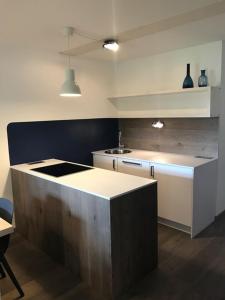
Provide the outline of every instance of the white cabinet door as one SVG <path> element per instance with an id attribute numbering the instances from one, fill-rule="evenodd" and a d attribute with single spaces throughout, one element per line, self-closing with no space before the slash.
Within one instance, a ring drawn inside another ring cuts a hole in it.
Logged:
<path id="1" fill-rule="evenodd" d="M 149 162 L 144 162 L 135 160 L 119 158 L 118 157 L 117 170 L 120 172 L 124 173 L 138 176 L 143 177 L 150 178 L 150 167 Z"/>
<path id="2" fill-rule="evenodd" d="M 109 156 L 99 155 L 94 154 L 93 159 L 94 167 L 101 168 L 105 169 L 112 170 L 116 171 L 117 169 L 117 158 Z"/>
<path id="3" fill-rule="evenodd" d="M 154 177 L 158 182 L 158 216 L 162 218 L 188 226 L 192 226 L 192 214 L 193 192 L 193 169 L 187 167 L 171 166 L 163 164 L 152 163 L 150 164 L 154 169 Z"/>

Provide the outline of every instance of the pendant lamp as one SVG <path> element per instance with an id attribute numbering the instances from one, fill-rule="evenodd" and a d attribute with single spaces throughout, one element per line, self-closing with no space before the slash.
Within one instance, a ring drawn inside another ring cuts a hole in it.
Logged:
<path id="1" fill-rule="evenodd" d="M 60 96 L 65 97 L 76 97 L 81 96 L 81 92 L 80 87 L 76 84 L 75 79 L 75 74 L 74 70 L 70 67 L 70 57 L 68 54 L 68 62 L 67 60 L 68 66 L 65 70 L 65 80 L 61 88 L 60 95 Z M 67 37 L 68 43 L 68 50 L 70 47 L 70 37 L 72 36 L 74 32 L 74 28 L 72 27 L 65 27 L 64 30 L 64 35 L 68 36 Z"/>

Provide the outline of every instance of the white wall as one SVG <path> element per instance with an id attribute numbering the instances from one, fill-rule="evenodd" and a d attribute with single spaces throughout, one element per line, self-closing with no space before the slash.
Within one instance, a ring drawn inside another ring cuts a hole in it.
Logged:
<path id="1" fill-rule="evenodd" d="M 219 41 L 203 45 L 178 50 L 170 52 L 138 59 L 118 62 L 115 68 L 116 90 L 116 94 L 143 93 L 147 91 L 156 90 L 174 89 L 181 88 L 186 72 L 186 64 L 191 62 L 191 75 L 197 87 L 197 80 L 200 74 L 200 69 L 206 69 L 208 74 L 210 85 L 215 86 L 220 85 L 221 77 L 221 62 L 222 42 Z M 144 45 L 140 45 L 140 47 L 144 47 Z"/>
<path id="2" fill-rule="evenodd" d="M 6 127 L 10 122 L 48 120 L 111 117 L 116 116 L 115 108 L 107 101 L 107 96 L 112 93 L 113 83 L 113 76 L 111 63 L 77 59 L 72 61 L 77 74 L 77 80 L 82 91 L 82 97 L 76 98 L 61 98 L 58 94 L 64 79 L 64 74 L 65 58 L 58 55 L 56 51 L 52 53 L 44 50 L 30 49 L 9 48 L 5 49 L 1 48 L 0 57 L 0 154 L 0 192 L 1 196 L 12 198 L 9 171 L 9 163 L 7 137 Z"/>

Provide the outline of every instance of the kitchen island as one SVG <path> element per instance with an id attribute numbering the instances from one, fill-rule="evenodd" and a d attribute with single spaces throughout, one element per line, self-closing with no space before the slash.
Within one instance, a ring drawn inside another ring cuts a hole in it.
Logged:
<path id="1" fill-rule="evenodd" d="M 64 163 L 63 161 L 51 159 L 35 164 L 24 164 L 11 166 L 12 182 L 15 207 L 16 230 L 37 247 L 44 251 L 60 263 L 71 269 L 75 278 L 79 277 L 105 299 L 117 299 L 121 294 L 156 267 L 157 263 L 157 184 L 155 180 L 94 168 L 64 176 L 57 177 L 44 174 L 31 169 Z"/>

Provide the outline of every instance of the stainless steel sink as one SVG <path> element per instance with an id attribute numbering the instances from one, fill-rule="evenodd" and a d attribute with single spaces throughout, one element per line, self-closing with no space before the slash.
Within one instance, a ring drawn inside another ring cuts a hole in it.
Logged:
<path id="1" fill-rule="evenodd" d="M 108 149 L 110 150 L 106 150 L 105 153 L 108 154 L 122 154 L 131 153 L 132 151 L 128 149 Z"/>

